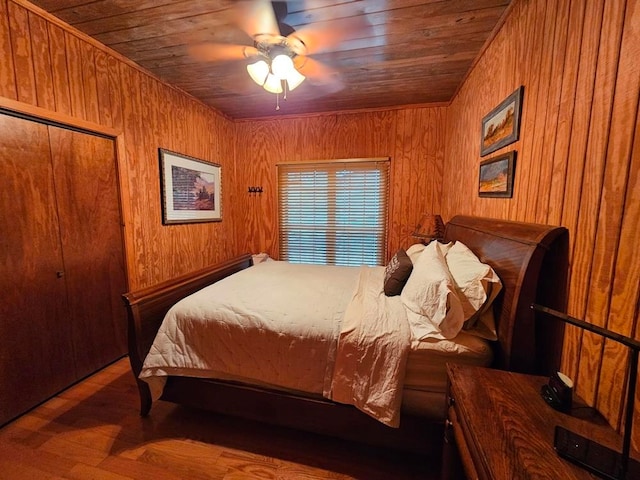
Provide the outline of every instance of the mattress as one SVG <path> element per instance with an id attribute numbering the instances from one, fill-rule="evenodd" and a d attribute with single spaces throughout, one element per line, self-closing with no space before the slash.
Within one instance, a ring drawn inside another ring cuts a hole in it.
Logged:
<path id="1" fill-rule="evenodd" d="M 413 342 L 409 354 L 404 382 L 404 387 L 409 389 L 416 390 L 438 392 L 445 392 L 447 379 L 446 374 L 446 362 L 452 362 L 478 366 L 489 366 L 493 358 L 493 353 L 489 342 L 479 337 L 462 332 L 451 340 L 424 340 L 417 342 Z"/>
<path id="2" fill-rule="evenodd" d="M 425 340 L 413 342 L 408 357 L 404 382 L 402 406 L 402 412 L 433 418 L 446 418 L 446 394 L 447 384 L 446 363 L 459 363 L 468 365 L 483 366 L 491 365 L 493 358 L 492 343 L 482 338 L 461 331 L 453 340 Z"/>

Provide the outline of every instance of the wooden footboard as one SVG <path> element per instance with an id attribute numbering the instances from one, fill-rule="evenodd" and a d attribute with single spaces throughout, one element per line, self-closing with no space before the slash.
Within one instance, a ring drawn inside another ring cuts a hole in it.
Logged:
<path id="1" fill-rule="evenodd" d="M 128 347 L 131 366 L 137 382 L 140 393 L 141 405 L 141 415 L 146 416 L 151 408 L 151 397 L 147 384 L 138 379 L 145 358 L 150 349 L 156 334 L 168 310 L 179 300 L 205 287 L 252 265 L 252 258 L 249 253 L 227 261 L 138 291 L 127 293 L 123 295 L 128 314 Z"/>

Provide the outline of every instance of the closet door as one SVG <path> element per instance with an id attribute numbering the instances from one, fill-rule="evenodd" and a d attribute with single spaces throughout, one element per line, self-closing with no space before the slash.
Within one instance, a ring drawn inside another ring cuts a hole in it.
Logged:
<path id="1" fill-rule="evenodd" d="M 71 340 L 72 326 L 66 314 L 67 309 L 63 257 L 61 245 L 47 126 L 26 120 L 0 114 L 0 271 L 0 425 L 20 414 L 72 383 L 77 377 L 74 359 L 74 346 Z"/>
<path id="2" fill-rule="evenodd" d="M 71 325 L 77 372 L 80 378 L 93 372 L 126 353 L 126 312 L 120 296 L 126 291 L 123 244 L 115 155 L 115 142 L 111 139 L 50 126 L 49 131 L 63 254 L 69 311 L 68 321 Z"/>

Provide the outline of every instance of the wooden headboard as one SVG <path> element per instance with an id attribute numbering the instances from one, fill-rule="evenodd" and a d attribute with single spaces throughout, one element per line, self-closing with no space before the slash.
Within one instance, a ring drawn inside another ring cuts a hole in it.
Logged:
<path id="1" fill-rule="evenodd" d="M 483 262 L 492 266 L 503 282 L 503 290 L 494 304 L 498 333 L 495 364 L 497 368 L 529 373 L 549 374 L 559 367 L 564 330 L 562 322 L 537 321 L 530 304 L 537 303 L 565 312 L 568 269 L 568 233 L 567 228 L 467 216 L 455 216 L 447 223 L 445 231 L 445 241 L 459 240 L 469 247 Z"/>

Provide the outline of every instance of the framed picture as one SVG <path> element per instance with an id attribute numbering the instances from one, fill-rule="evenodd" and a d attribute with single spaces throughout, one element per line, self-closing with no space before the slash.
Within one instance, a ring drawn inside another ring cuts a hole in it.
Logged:
<path id="1" fill-rule="evenodd" d="M 221 221 L 221 169 L 220 165 L 207 162 L 159 148 L 159 150 L 163 220 L 163 224 L 191 223 L 202 222 Z"/>
<path id="2" fill-rule="evenodd" d="M 520 120 L 524 87 L 521 86 L 482 119 L 481 134 L 481 140 L 480 155 L 484 156 L 516 141 L 519 139 Z"/>
<path id="3" fill-rule="evenodd" d="M 511 198 L 513 193 L 513 183 L 515 163 L 515 150 L 485 161 L 481 162 L 480 167 L 478 192 L 480 197 L 502 197 Z"/>

